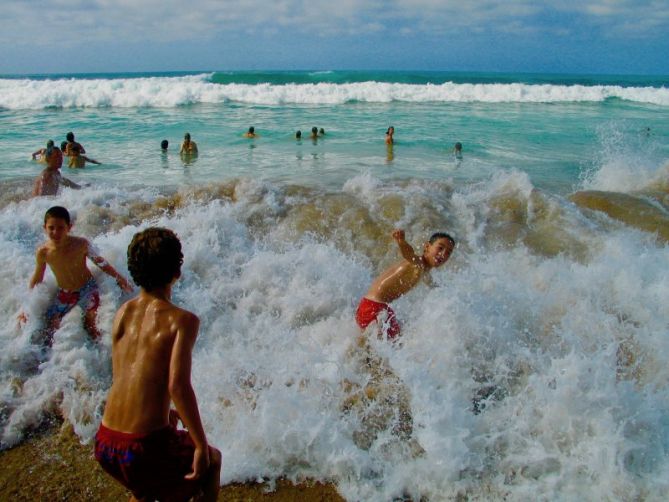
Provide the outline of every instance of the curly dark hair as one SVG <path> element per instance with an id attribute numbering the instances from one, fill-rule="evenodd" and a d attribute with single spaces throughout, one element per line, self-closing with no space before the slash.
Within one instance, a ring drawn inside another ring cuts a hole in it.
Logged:
<path id="1" fill-rule="evenodd" d="M 183 258 L 180 241 L 174 232 L 166 228 L 152 227 L 135 234 L 128 248 L 127 255 L 128 269 L 135 283 L 147 291 L 167 285 L 175 278 L 179 276 Z"/>

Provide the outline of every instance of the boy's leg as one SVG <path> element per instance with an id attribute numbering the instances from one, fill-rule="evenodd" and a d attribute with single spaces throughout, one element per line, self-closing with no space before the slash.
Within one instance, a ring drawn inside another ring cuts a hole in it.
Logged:
<path id="1" fill-rule="evenodd" d="M 80 290 L 80 295 L 79 304 L 84 311 L 83 318 L 84 327 L 88 333 L 92 340 L 96 340 L 100 337 L 100 333 L 97 328 L 96 323 L 97 312 L 100 302 L 97 284 L 94 279 L 90 279 L 88 283 Z"/>
<path id="2" fill-rule="evenodd" d="M 87 331 L 91 339 L 95 341 L 95 340 L 99 339 L 101 335 L 96 325 L 97 309 L 97 305 L 96 307 L 85 311 L 84 316 L 83 322 L 85 330 Z"/>

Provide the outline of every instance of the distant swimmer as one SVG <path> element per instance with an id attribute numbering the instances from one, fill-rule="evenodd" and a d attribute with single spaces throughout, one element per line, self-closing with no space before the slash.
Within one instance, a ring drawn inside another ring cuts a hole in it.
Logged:
<path id="1" fill-rule="evenodd" d="M 325 136 L 325 132 L 324 128 L 320 128 L 318 132 L 318 135 L 321 137 Z"/>
<path id="2" fill-rule="evenodd" d="M 255 129 L 252 125 L 245 134 L 244 132 L 244 134 L 243 137 L 252 139 L 258 137 L 258 134 L 255 133 Z"/>
<path id="3" fill-rule="evenodd" d="M 45 164 L 54 169 L 60 169 L 63 162 L 63 154 L 54 144 L 54 140 L 48 140 L 46 144 L 46 148 L 42 148 L 33 153 L 32 154 L 32 159 Z"/>
<path id="4" fill-rule="evenodd" d="M 295 134 L 295 139 L 297 140 L 301 140 L 302 136 L 302 134 L 301 130 L 297 130 Z"/>
<path id="5" fill-rule="evenodd" d="M 312 126 L 310 138 L 314 140 L 317 140 L 318 136 L 318 128 L 314 126 L 313 128 Z"/>
<path id="6" fill-rule="evenodd" d="M 394 128 L 395 127 L 391 126 L 387 128 L 385 142 L 388 146 L 394 144 L 394 137 L 393 139 L 394 132 Z"/>
<path id="7" fill-rule="evenodd" d="M 456 160 L 462 160 L 463 156 L 462 155 L 462 145 L 460 142 L 456 142 L 453 149 L 453 153 Z"/>
<path id="8" fill-rule="evenodd" d="M 74 145 L 68 145 L 67 154 L 69 158 L 68 167 L 73 168 L 84 168 L 87 162 L 95 164 L 100 165 L 101 163 L 82 154 L 79 143 Z"/>
<path id="9" fill-rule="evenodd" d="M 167 152 L 169 143 L 167 139 L 163 139 L 165 140 L 162 140 L 160 145 L 161 147 L 161 151 L 163 152 Z"/>
<path id="10" fill-rule="evenodd" d="M 56 195 L 61 184 L 70 188 L 77 189 L 81 188 L 79 185 L 62 176 L 60 171 L 63 161 L 63 156 L 61 150 L 54 146 L 54 142 L 50 139 L 47 143 L 47 148 L 38 151 L 33 154 L 33 159 L 38 154 L 42 156 L 47 165 L 37 177 L 34 184 L 32 194 L 34 196 L 49 196 Z"/>
<path id="11" fill-rule="evenodd" d="M 389 340 L 394 340 L 400 336 L 400 325 L 393 310 L 389 304 L 416 286 L 425 273 L 444 264 L 449 258 L 455 246 L 455 240 L 449 235 L 441 232 L 435 233 L 425 242 L 422 255 L 417 255 L 412 247 L 405 239 L 405 234 L 403 230 L 397 229 L 391 234 L 398 246 L 403 259 L 384 271 L 381 275 L 374 280 L 367 292 L 360 302 L 356 314 L 356 320 L 359 326 L 363 330 L 373 323 L 377 322 L 379 338 L 385 334 Z"/>
<path id="12" fill-rule="evenodd" d="M 183 155 L 198 155 L 198 150 L 197 146 L 195 142 L 191 140 L 191 136 L 190 133 L 185 133 L 184 140 L 181 146 L 179 153 Z"/>
<path id="13" fill-rule="evenodd" d="M 78 147 L 79 153 L 83 154 L 87 153 L 83 146 L 79 143 L 75 141 L 75 137 L 73 132 L 69 132 L 66 134 L 66 138 L 67 144 L 66 149 L 64 153 L 69 156 L 69 149 L 75 146 Z"/>

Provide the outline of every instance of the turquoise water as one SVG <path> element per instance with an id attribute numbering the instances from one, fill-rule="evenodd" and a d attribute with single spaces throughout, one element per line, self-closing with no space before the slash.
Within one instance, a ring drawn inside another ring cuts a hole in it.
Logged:
<path id="1" fill-rule="evenodd" d="M 50 139 L 60 142 L 72 130 L 93 158 L 102 162 L 104 167 L 89 167 L 85 172 L 69 173 L 81 181 L 105 180 L 152 185 L 198 183 L 247 175 L 267 179 L 338 186 L 351 175 L 371 169 L 381 177 L 442 179 L 445 175 L 469 181 L 487 177 L 497 169 L 514 168 L 528 173 L 537 186 L 563 193 L 573 188 L 583 174 L 597 165 L 610 147 L 652 163 L 668 156 L 666 114 L 669 104 L 669 92 L 662 77 L 609 77 L 538 75 L 336 72 L 217 73 L 202 75 L 77 75 L 3 80 L 4 97 L 0 102 L 0 118 L 5 126 L 0 134 L 0 145 L 7 154 L 0 170 L 0 180 L 34 176 L 37 167 L 29 161 L 29 154 Z M 186 130 L 200 146 L 200 156 L 193 168 L 184 170 L 176 153 Z M 395 126 L 397 143 L 390 162 L 383 141 L 387 126 Z M 456 169 L 450 152 L 456 140 L 464 144 L 464 162 Z M 326 137 L 313 144 L 307 137 L 312 126 L 325 127 Z M 261 136 L 253 142 L 242 138 L 241 134 L 252 124 Z M 164 159 L 157 148 L 162 138 L 171 141 L 170 154 Z M 298 128 L 306 138 L 297 143 L 292 137 Z M 619 144 L 609 145 L 612 134 L 619 138 Z M 615 97 L 625 91 L 631 99 Z M 584 93 L 573 89 L 583 85 Z"/>
<path id="2" fill-rule="evenodd" d="M 193 381 L 208 439 L 223 451 L 222 482 L 284 478 L 330 480 L 346 500 L 384 502 L 408 495 L 414 500 L 664 500 L 669 490 L 669 241 L 669 90 L 664 76 L 501 75 L 391 72 L 218 72 L 196 74 L 15 76 L 0 79 L 0 262 L 0 311 L 6 320 L 0 327 L 0 448 L 11 447 L 55 411 L 87 442 L 95 434 L 111 379 L 109 334 L 115 311 L 126 298 L 109 277 L 94 269 L 101 288 L 100 342 L 90 342 L 75 308 L 55 334 L 52 352 L 37 366 L 31 337 L 57 287 L 49 271 L 42 286 L 27 291 L 36 246 L 43 240 L 42 217 L 56 203 L 72 211 L 75 234 L 89 238 L 116 269 L 126 274 L 126 249 L 134 233 L 152 224 L 172 228 L 184 243 L 183 275 L 173 290 L 173 300 L 201 317 L 200 333 L 193 357 Z M 458 242 L 450 261 L 432 274 L 433 287 L 420 285 L 392 304 L 402 324 L 402 346 L 393 347 L 369 334 L 371 360 L 356 344 L 355 308 L 375 275 L 400 257 L 390 233 L 399 226 L 417 251 L 433 231 L 448 231 Z M 42 167 L 29 157 L 49 139 L 60 142 L 70 130 L 101 165 L 62 173 L 86 188 L 31 199 L 32 181 Z M 392 433 L 399 420 L 392 396 L 404 396 L 414 424 L 410 442 Z M 198 160 L 184 163 L 176 151 L 187 130 L 200 147 Z M 389 155 L 383 134 L 394 125 L 396 143 Z M 314 142 L 307 138 L 312 126 L 323 127 L 327 134 Z M 370 382 L 382 398 L 368 400 L 362 391 Z M 463 143 L 462 162 L 452 156 L 454 142 Z M 241 136 L 253 124 L 260 136 L 252 141 Z M 385 371 L 371 371 L 368 361 L 384 360 Z M 29 316 L 24 328 L 14 321 L 20 311 Z M 165 137 L 171 144 L 165 156 L 158 145 Z"/>

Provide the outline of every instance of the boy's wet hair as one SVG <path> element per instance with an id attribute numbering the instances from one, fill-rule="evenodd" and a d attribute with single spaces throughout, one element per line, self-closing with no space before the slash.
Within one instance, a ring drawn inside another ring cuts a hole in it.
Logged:
<path id="1" fill-rule="evenodd" d="M 135 283 L 147 291 L 168 285 L 175 277 L 179 276 L 183 259 L 180 241 L 174 232 L 166 228 L 150 227 L 141 232 L 135 234 L 127 250 L 128 269 Z"/>
<path id="2" fill-rule="evenodd" d="M 165 139 L 161 141 L 161 147 L 164 151 L 165 150 L 167 149 L 169 144 L 168 142 L 169 141 Z"/>
<path id="3" fill-rule="evenodd" d="M 71 220 L 70 215 L 67 209 L 61 206 L 53 206 L 46 211 L 44 218 L 44 224 L 46 224 L 48 218 L 55 218 L 64 220 L 69 227 Z"/>
<path id="4" fill-rule="evenodd" d="M 442 239 L 448 239 L 454 247 L 456 243 L 454 238 L 450 235 L 446 233 L 442 232 L 437 232 L 433 234 L 430 236 L 429 241 L 430 244 L 434 244 L 437 240 Z"/>
<path id="5" fill-rule="evenodd" d="M 311 130 L 313 134 L 317 134 L 318 130 L 318 128 L 314 126 Z"/>
<path id="6" fill-rule="evenodd" d="M 184 138 L 186 140 L 190 141 L 191 137 L 190 133 L 186 132 L 188 133 L 185 133 Z"/>
<path id="7" fill-rule="evenodd" d="M 250 126 L 248 130 L 248 133 L 254 134 L 254 132 L 255 130 L 253 126 Z"/>
<path id="8" fill-rule="evenodd" d="M 66 140 L 69 142 L 73 142 L 74 140 L 74 133 L 72 132 L 68 132 L 66 135 Z"/>
<path id="9" fill-rule="evenodd" d="M 302 134 L 301 130 L 297 130 L 295 134 L 296 139 L 297 138 L 301 138 Z"/>

